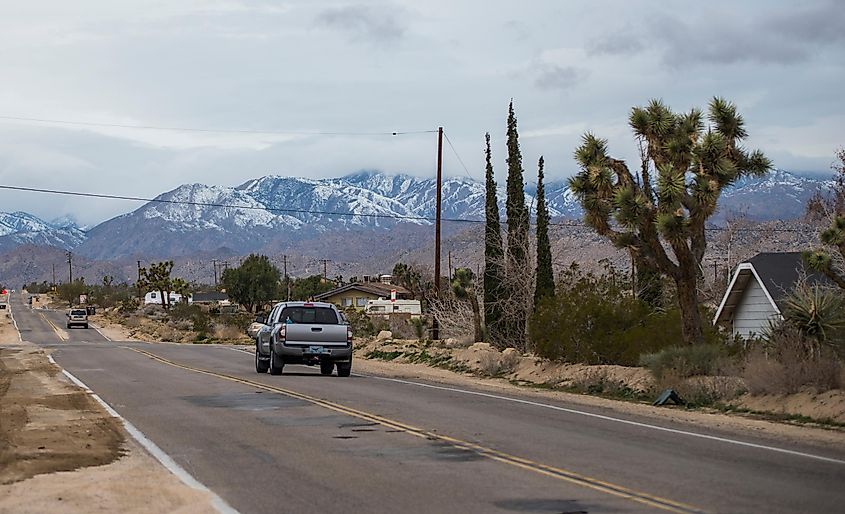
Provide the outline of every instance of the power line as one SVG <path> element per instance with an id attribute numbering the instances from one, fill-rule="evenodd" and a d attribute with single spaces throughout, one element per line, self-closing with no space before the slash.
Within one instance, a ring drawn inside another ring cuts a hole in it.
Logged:
<path id="1" fill-rule="evenodd" d="M 291 214 L 309 214 L 344 217 L 356 217 L 386 219 L 394 219 L 416 221 L 437 221 L 434 217 L 405 215 L 397 214 L 357 213 L 301 209 L 292 209 L 205 202 L 198 202 L 183 200 L 173 200 L 158 198 L 149 198 L 109 194 L 47 189 L 20 186 L 0 185 L 0 190 L 7 190 L 104 199 L 135 201 L 143 202 L 218 208 L 226 208 L 275 212 Z M 769 227 L 749 228 L 706 227 L 706 231 L 757 232 L 765 231 L 772 232 L 805 232 L 805 230 L 794 228 L 773 228 Z M 551 222 L 548 226 L 575 228 L 589 228 L 588 224 L 578 220 L 570 220 L 559 222 Z M 486 221 L 481 220 L 461 218 L 441 218 L 441 221 L 457 223 L 482 224 Z"/>
<path id="2" fill-rule="evenodd" d="M 470 178 L 475 178 L 470 176 L 470 173 L 467 167 L 464 163 L 461 157 L 456 150 L 448 136 L 444 130 L 444 136 L 452 151 L 463 168 L 466 172 L 466 176 Z"/>
<path id="3" fill-rule="evenodd" d="M 175 131 L 184 132 L 265 135 L 291 135 L 314 136 L 390 136 L 435 133 L 435 130 L 382 131 L 378 132 L 330 131 L 302 131 L 298 130 L 272 131 L 236 129 L 212 129 L 185 127 L 172 127 L 149 125 L 136 125 L 65 120 L 0 115 L 0 120 L 32 122 L 37 123 L 46 123 L 93 127 Z"/>

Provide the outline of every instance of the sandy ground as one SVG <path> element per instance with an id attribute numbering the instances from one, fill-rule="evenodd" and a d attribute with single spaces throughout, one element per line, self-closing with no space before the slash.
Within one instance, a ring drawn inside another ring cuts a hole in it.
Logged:
<path id="1" fill-rule="evenodd" d="M 122 324 L 116 323 L 104 316 L 97 314 L 99 315 L 90 316 L 89 321 L 91 326 L 96 328 L 103 335 L 107 338 L 113 341 L 142 341 L 130 333 L 130 330 Z"/>
<path id="2" fill-rule="evenodd" d="M 809 442 L 841 448 L 845 445 L 845 431 L 804 425 L 795 425 L 761 419 L 736 413 L 727 414 L 714 410 L 699 409 L 690 411 L 682 407 L 655 407 L 649 404 L 615 400 L 584 394 L 577 394 L 554 390 L 533 388 L 511 384 L 509 374 L 503 378 L 488 378 L 432 367 L 426 364 L 403 362 L 399 358 L 389 361 L 358 358 L 355 363 L 355 371 L 399 378 L 416 379 L 456 386 L 465 386 L 498 394 L 565 401 L 570 404 L 608 408 L 617 413 L 649 417 L 656 421 L 665 420 L 682 422 L 694 426 L 723 428 L 734 431 L 759 433 L 786 442 Z M 556 383 L 562 373 L 560 369 L 547 369 L 542 374 L 539 370 L 548 365 L 530 365 L 539 369 L 532 375 L 539 383 L 547 377 L 550 383 Z M 459 350 L 465 363 L 481 365 L 485 359 L 480 355 L 468 358 L 473 353 L 480 354 L 489 350 L 481 346 L 472 351 Z M 627 370 L 640 368 L 623 368 L 620 378 L 629 377 L 634 384 L 639 383 L 642 377 L 636 373 Z M 386 343 L 371 342 L 359 346 L 355 354 L 360 357 L 370 349 Z M 515 373 L 525 375 L 524 364 L 522 360 L 516 366 Z M 526 361 L 534 362 L 533 358 L 523 357 Z M 577 372 L 582 372 L 577 368 L 571 368 Z"/>
<path id="3" fill-rule="evenodd" d="M 10 319 L 4 315 L 0 320 L 0 513 L 60 512 L 214 512 L 209 493 L 195 490 L 185 485 L 126 435 L 119 420 L 113 418 L 90 396 L 67 380 L 57 367 L 49 362 L 45 352 L 33 344 L 20 341 Z"/>

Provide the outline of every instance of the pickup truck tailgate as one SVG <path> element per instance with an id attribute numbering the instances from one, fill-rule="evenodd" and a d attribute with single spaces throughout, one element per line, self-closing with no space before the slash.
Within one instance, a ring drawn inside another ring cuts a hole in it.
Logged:
<path id="1" fill-rule="evenodd" d="M 286 332 L 286 345 L 309 345 L 332 346 L 346 346 L 347 342 L 347 326 L 338 324 L 289 324 L 285 326 Z"/>

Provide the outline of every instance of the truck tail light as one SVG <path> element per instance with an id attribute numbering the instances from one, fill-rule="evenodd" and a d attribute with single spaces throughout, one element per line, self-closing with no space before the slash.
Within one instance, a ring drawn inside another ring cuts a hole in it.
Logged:
<path id="1" fill-rule="evenodd" d="M 347 326 L 347 342 L 348 346 L 352 346 L 353 337 L 352 334 L 352 330 L 350 326 Z"/>

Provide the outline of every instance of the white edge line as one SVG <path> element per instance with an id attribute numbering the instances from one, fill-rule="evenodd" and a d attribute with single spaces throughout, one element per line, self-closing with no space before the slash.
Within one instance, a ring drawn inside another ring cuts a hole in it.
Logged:
<path id="1" fill-rule="evenodd" d="M 11 302 L 8 303 L 9 314 L 19 338 L 19 342 L 23 342 L 22 336 L 13 314 L 13 311 L 11 306 Z"/>
<path id="2" fill-rule="evenodd" d="M 91 396 L 113 417 L 119 419 L 128 433 L 158 461 L 186 485 L 196 490 L 207 493 L 211 496 L 211 504 L 220 514 L 238 514 L 238 511 L 233 508 L 215 493 L 191 475 L 159 447 L 149 439 L 129 421 L 123 417 L 79 379 L 56 363 L 52 356 L 48 354 L 48 361 L 60 368 L 65 376 Z"/>
<path id="3" fill-rule="evenodd" d="M 398 379 L 368 375 L 353 374 L 357 376 L 441 390 L 466 394 L 507 401 L 555 410 L 639 427 L 682 435 L 753 448 L 819 460 L 837 464 L 845 465 L 845 460 L 838 459 L 792 450 L 704 434 L 628 420 L 539 402 L 450 387 L 440 386 Z"/>
<path id="4" fill-rule="evenodd" d="M 489 398 L 545 408 L 629 425 L 644 428 L 720 442 L 808 458 L 837 464 L 845 465 L 845 460 L 838 459 L 792 450 L 705 434 L 665 427 L 608 416 L 534 401 L 450 387 L 429 384 L 379 376 L 353 373 L 353 376 L 393 382 L 416 386 Z M 252 353 L 245 350 L 231 348 L 235 351 L 242 351 L 246 353 Z"/>
<path id="5" fill-rule="evenodd" d="M 97 331 L 105 340 L 109 342 L 113 342 L 113 340 L 111 339 L 102 332 L 101 333 L 100 327 L 99 327 L 92 323 L 88 324 Z"/>

